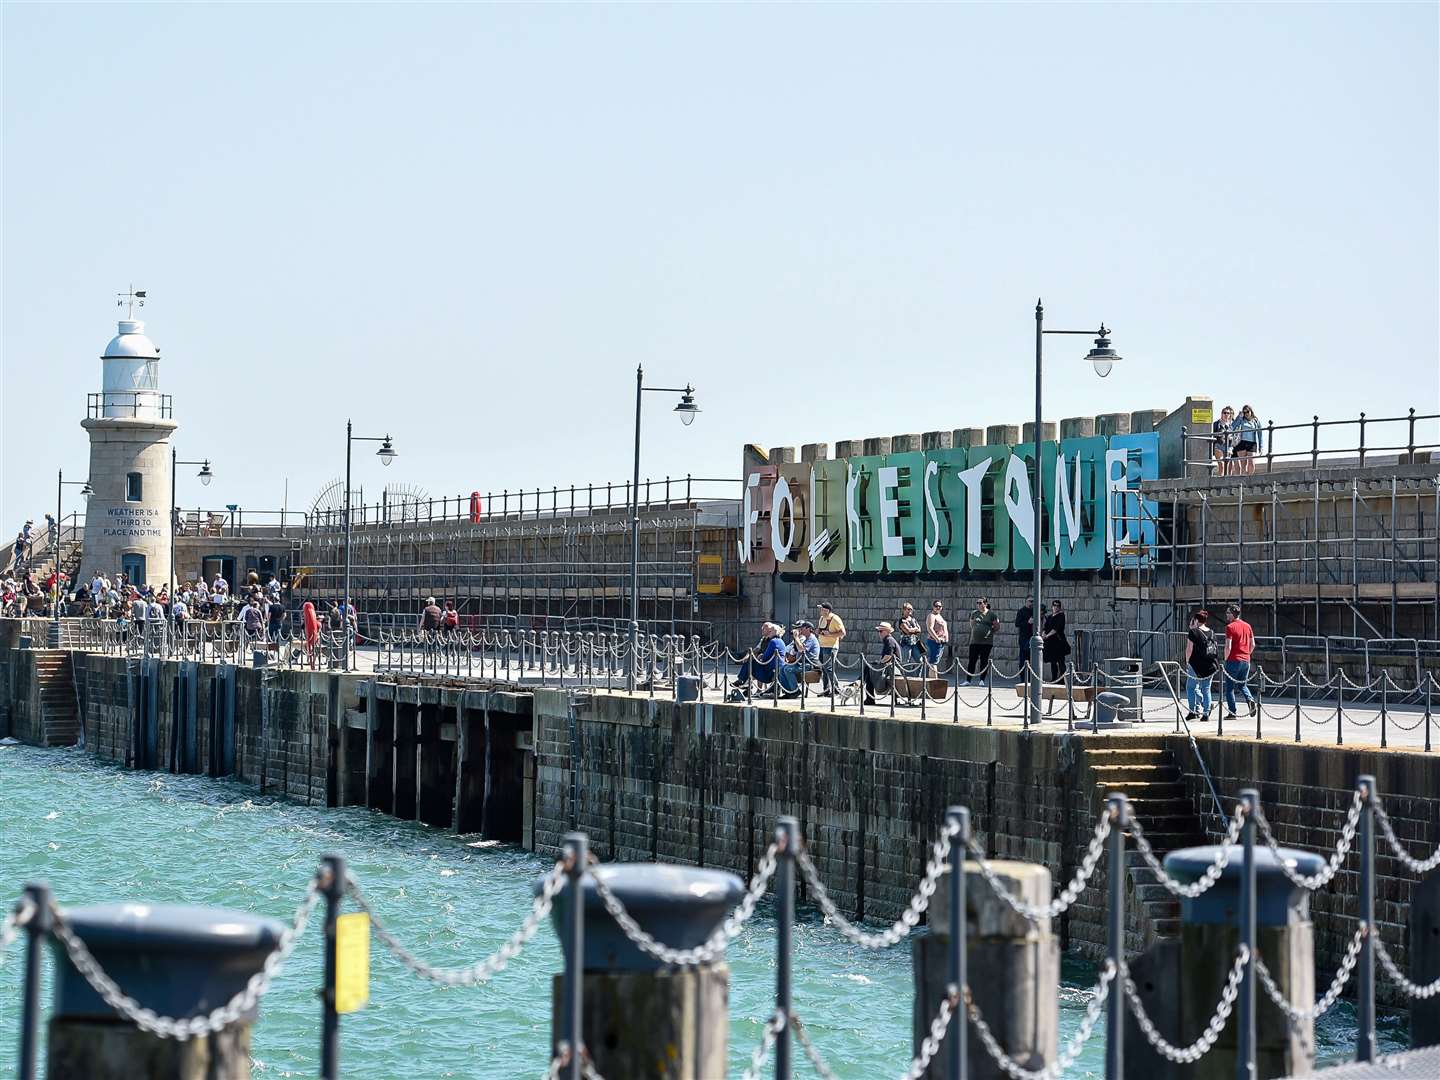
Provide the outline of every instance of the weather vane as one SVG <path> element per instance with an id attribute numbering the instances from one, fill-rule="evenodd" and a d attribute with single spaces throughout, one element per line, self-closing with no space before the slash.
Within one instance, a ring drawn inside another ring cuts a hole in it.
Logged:
<path id="1" fill-rule="evenodd" d="M 117 293 L 117 306 L 128 305 L 127 318 L 132 318 L 135 306 L 143 307 L 148 293 L 144 290 L 135 290 L 132 283 L 128 292 Z"/>

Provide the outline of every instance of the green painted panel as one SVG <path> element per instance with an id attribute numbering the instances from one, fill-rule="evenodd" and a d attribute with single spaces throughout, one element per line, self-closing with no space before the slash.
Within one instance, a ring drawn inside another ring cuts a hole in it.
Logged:
<path id="1" fill-rule="evenodd" d="M 830 535 L 828 544 L 820 554 L 812 554 L 811 571 L 815 573 L 841 573 L 847 569 L 847 524 L 845 510 L 845 492 L 847 472 L 845 459 L 814 461 L 812 483 L 813 539 L 828 531 Z"/>
<path id="2" fill-rule="evenodd" d="M 929 506 L 922 500 L 922 516 L 925 528 L 926 568 L 933 571 L 959 571 L 965 568 L 966 489 L 958 474 L 968 466 L 967 452 L 964 448 L 929 451 L 923 456 L 936 466 L 936 473 L 927 480 Z"/>
<path id="3" fill-rule="evenodd" d="M 847 479 L 844 503 L 847 522 L 847 540 L 846 547 L 848 567 L 851 572 L 864 573 L 878 573 L 883 569 L 884 561 L 881 540 L 879 512 L 879 485 L 876 471 L 886 463 L 887 456 L 874 455 L 848 458 L 850 474 Z"/>
<path id="4" fill-rule="evenodd" d="M 978 572 L 993 571 L 1003 572 L 1009 569 L 1011 530 L 1009 518 L 1003 501 L 1005 464 L 1010 454 L 1010 447 L 1006 445 L 968 447 L 967 454 L 967 469 L 978 469 L 983 462 L 990 462 L 989 467 L 980 478 L 977 503 L 976 492 L 967 490 L 966 546 L 967 550 L 967 569 Z M 970 533 L 978 533 L 978 552 L 970 547 Z"/>
<path id="5" fill-rule="evenodd" d="M 1080 461 L 1079 510 L 1079 530 L 1072 548 L 1068 516 L 1052 498 L 1052 513 L 1060 530 L 1059 567 L 1066 570 L 1101 569 L 1105 561 L 1104 527 L 1105 507 L 1104 463 L 1108 440 L 1102 436 L 1061 440 L 1060 451 L 1065 460 L 1066 485 L 1073 509 L 1076 495 L 1075 478 L 1075 461 Z M 1058 495 L 1059 482 L 1053 485 Z"/>
<path id="6" fill-rule="evenodd" d="M 888 455 L 884 467 L 895 470 L 896 484 L 890 492 L 880 491 L 879 495 L 887 495 L 896 501 L 896 516 L 888 523 L 881 521 L 879 528 L 889 528 L 892 537 L 900 541 L 901 554 L 885 555 L 885 571 L 916 573 L 924 568 L 923 534 L 925 521 L 923 509 L 922 486 L 926 456 L 920 452 L 903 452 Z"/>
<path id="7" fill-rule="evenodd" d="M 1039 534 L 1041 538 L 1040 549 L 1042 570 L 1052 570 L 1055 564 L 1055 551 L 1051 529 L 1055 489 L 1053 478 L 1058 449 L 1056 441 L 1041 442 L 1042 464 L 1042 475 L 1045 481 L 1044 502 Z M 1034 559 L 1030 542 L 1012 522 L 1011 545 L 1011 569 L 1018 571 L 1034 571 Z M 1032 505 L 1035 479 L 1034 454 L 1034 443 L 1023 443 L 1012 447 L 1012 455 L 1024 463 L 1027 485 L 1022 489 L 1024 503 Z"/>

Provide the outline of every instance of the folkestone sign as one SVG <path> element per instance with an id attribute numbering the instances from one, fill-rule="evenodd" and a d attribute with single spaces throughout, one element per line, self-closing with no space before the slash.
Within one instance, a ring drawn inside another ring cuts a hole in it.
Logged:
<path id="1" fill-rule="evenodd" d="M 1034 570 L 1035 529 L 1033 510 L 1034 444 L 1019 444 L 897 453 L 760 467 L 746 475 L 739 557 L 749 572 L 907 574 L 922 572 L 981 573 Z M 1099 570 L 1108 563 L 1143 559 L 1155 542 L 1157 504 L 1137 495 L 1141 480 L 1159 478 L 1159 435 L 1152 433 L 1067 439 L 1040 444 L 1045 499 L 1039 531 L 1042 569 Z"/>

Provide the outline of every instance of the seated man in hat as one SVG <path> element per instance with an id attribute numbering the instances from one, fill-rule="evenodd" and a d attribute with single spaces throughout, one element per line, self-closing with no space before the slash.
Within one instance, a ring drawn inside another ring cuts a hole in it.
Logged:
<path id="1" fill-rule="evenodd" d="M 868 661 L 863 664 L 863 676 L 866 704 L 876 704 L 876 695 L 889 692 L 893 683 L 894 668 L 900 661 L 901 651 L 898 643 L 894 636 L 892 625 L 888 622 L 882 622 L 875 627 L 880 639 L 880 658 L 874 667 Z"/>
<path id="2" fill-rule="evenodd" d="M 779 668 L 784 664 L 785 648 L 782 636 L 784 628 L 772 622 L 764 622 L 762 626 L 762 639 L 750 655 L 741 663 L 730 697 L 732 701 L 746 699 L 749 682 L 759 685 L 767 684 L 775 679 Z"/>
<path id="3" fill-rule="evenodd" d="M 806 620 L 800 620 L 792 627 L 792 640 L 787 650 L 786 657 L 787 662 L 782 665 L 779 678 L 783 697 L 800 697 L 800 681 L 807 670 L 818 670 L 820 665 L 820 648 L 814 624 Z"/>

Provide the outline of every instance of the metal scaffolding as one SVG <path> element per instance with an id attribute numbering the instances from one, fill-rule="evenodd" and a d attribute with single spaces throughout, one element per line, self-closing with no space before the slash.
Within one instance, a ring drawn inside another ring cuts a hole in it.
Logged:
<path id="1" fill-rule="evenodd" d="M 464 628 L 619 631 L 628 625 L 628 599 L 631 585 L 629 516 L 622 510 L 594 513 L 566 509 L 556 516 L 525 520 L 515 517 L 484 523 L 448 521 L 372 524 L 353 528 L 351 543 L 352 591 L 363 630 L 413 626 L 427 598 L 454 601 Z M 723 636 L 737 616 L 738 553 L 734 541 L 738 511 L 734 503 L 713 501 L 641 511 L 639 578 L 642 628 L 645 633 Z M 293 560 L 297 569 L 296 598 L 334 601 L 342 589 L 345 537 L 342 529 L 314 529 L 296 544 Z"/>
<path id="2" fill-rule="evenodd" d="M 1399 465 L 1390 470 L 1349 469 L 1332 473 L 1295 472 L 1243 477 L 1151 481 L 1144 486 L 1147 502 L 1135 499 L 1123 514 L 1132 535 L 1152 530 L 1154 545 L 1112 562 L 1112 598 L 1117 607 L 1132 604 L 1136 630 L 1183 631 L 1189 610 L 1239 603 L 1257 632 L 1274 637 L 1304 636 L 1377 640 L 1440 638 L 1440 472 L 1430 465 Z"/>

